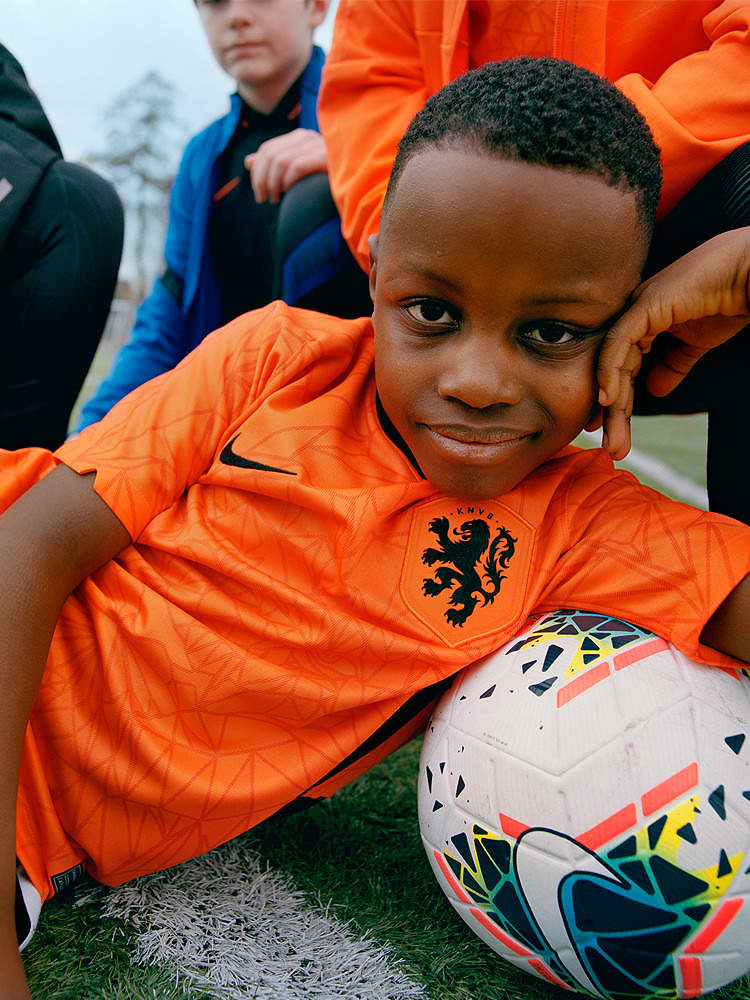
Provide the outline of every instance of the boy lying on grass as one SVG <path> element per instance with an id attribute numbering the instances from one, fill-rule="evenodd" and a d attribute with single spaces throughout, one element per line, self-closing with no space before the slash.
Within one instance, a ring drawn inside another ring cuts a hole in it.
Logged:
<path id="1" fill-rule="evenodd" d="M 454 82 L 429 101 L 401 141 L 378 239 L 372 240 L 373 319 L 346 321 L 273 305 L 220 329 L 175 370 L 135 391 L 104 420 L 53 454 L 37 450 L 2 455 L 0 545 L 5 583 L 0 601 L 2 691 L 2 996 L 27 996 L 16 940 L 30 931 L 28 910 L 87 873 L 110 885 L 181 862 L 237 835 L 297 799 L 326 796 L 423 726 L 431 701 L 454 673 L 513 637 L 530 613 L 570 606 L 617 615 L 659 633 L 690 656 L 718 666 L 750 659 L 750 528 L 670 501 L 613 468 L 607 454 L 569 446 L 582 427 L 598 420 L 596 365 L 602 338 L 611 330 L 601 375 L 603 399 L 615 403 L 609 434 L 617 434 L 627 416 L 630 376 L 664 308 L 675 323 L 718 313 L 717 330 L 748 311 L 748 233 L 739 232 L 702 248 L 658 276 L 621 315 L 640 278 L 659 192 L 659 155 L 639 114 L 611 84 L 565 62 L 523 59 L 484 67 Z"/>

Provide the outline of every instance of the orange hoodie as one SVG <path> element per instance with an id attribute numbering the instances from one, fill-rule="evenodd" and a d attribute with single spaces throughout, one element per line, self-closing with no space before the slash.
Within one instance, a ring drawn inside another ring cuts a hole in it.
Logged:
<path id="1" fill-rule="evenodd" d="M 378 229 L 380 210 L 398 140 L 427 97 L 458 75 L 486 61 L 524 55 L 553 56 L 574 61 L 612 80 L 643 112 L 662 151 L 665 181 L 660 207 L 661 217 L 709 170 L 750 137 L 750 3 L 731 0 L 718 4 L 709 0 L 340 0 L 332 47 L 325 67 L 318 114 L 328 149 L 330 180 L 346 237 L 364 269 L 368 267 L 367 237 Z"/>

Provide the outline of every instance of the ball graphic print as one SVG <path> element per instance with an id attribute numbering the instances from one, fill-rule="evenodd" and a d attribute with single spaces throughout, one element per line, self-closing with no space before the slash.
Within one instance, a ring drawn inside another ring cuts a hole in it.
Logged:
<path id="1" fill-rule="evenodd" d="M 743 976 L 750 968 L 750 674 L 695 664 L 663 640 L 627 622 L 599 614 L 565 609 L 536 618 L 518 638 L 462 673 L 438 705 L 426 733 L 420 762 L 419 812 L 422 837 L 434 873 L 454 908 L 480 938 L 506 960 L 560 988 L 611 1000 L 696 997 Z"/>

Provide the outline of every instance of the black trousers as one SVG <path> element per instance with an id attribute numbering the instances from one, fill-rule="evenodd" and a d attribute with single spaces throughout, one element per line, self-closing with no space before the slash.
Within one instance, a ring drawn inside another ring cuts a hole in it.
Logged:
<path id="1" fill-rule="evenodd" d="M 69 416 L 106 324 L 117 277 L 123 243 L 123 211 L 112 185 L 84 166 L 60 160 L 52 164 L 17 219 L 0 252 L 0 448 L 12 449 L 33 445 L 55 449 L 66 437 Z"/>
<path id="2" fill-rule="evenodd" d="M 641 414 L 689 413 L 706 412 L 708 417 L 707 482 L 710 509 L 750 524 L 750 477 L 744 461 L 745 432 L 749 422 L 744 394 L 750 386 L 750 327 L 746 327 L 728 343 L 708 353 L 673 392 L 662 398 L 650 396 L 643 386 L 643 377 L 637 384 L 635 412 Z M 651 274 L 718 233 L 750 225 L 750 146 L 749 142 L 735 151 L 701 180 L 685 197 L 657 229 L 647 265 L 647 275 Z"/>

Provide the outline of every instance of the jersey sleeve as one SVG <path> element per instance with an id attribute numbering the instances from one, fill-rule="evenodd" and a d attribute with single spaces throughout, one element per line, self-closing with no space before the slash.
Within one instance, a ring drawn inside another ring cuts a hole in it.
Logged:
<path id="1" fill-rule="evenodd" d="M 635 622 L 665 638 L 691 658 L 716 665 L 738 666 L 735 660 L 701 643 L 700 634 L 713 612 L 750 571 L 750 527 L 727 517 L 702 511 L 667 498 L 640 483 L 627 472 L 613 472 L 608 459 L 600 453 L 585 464 L 549 512 L 550 520 L 563 519 L 570 542 L 554 568 L 542 601 L 543 609 L 582 607 Z"/>
<path id="2" fill-rule="evenodd" d="M 343 234 L 362 268 L 369 271 L 368 236 L 378 231 L 381 208 L 398 142 L 412 119 L 424 104 L 430 92 L 426 86 L 410 3 L 375 0 L 339 0 L 332 46 L 324 69 L 318 114 L 328 153 L 331 189 L 341 217 Z"/>
<path id="3" fill-rule="evenodd" d="M 629 74 L 613 81 L 644 115 L 660 148 L 664 170 L 664 184 L 659 209 L 659 216 L 667 215 L 682 197 L 707 173 L 741 144 L 750 140 L 750 103 L 748 91 L 750 76 L 750 4 L 729 0 L 719 4 L 702 20 L 708 48 L 675 61 L 657 80 L 651 81 L 638 74 Z"/>
<path id="4" fill-rule="evenodd" d="M 288 320 L 284 307 L 277 303 L 240 317 L 212 334 L 176 368 L 143 385 L 117 404 L 103 420 L 85 430 L 79 437 L 63 444 L 55 456 L 79 473 L 96 472 L 94 488 L 135 540 L 147 524 L 201 477 L 212 462 L 219 443 L 228 429 L 246 417 L 269 393 L 282 384 L 298 351 L 305 349 L 304 331 Z"/>

